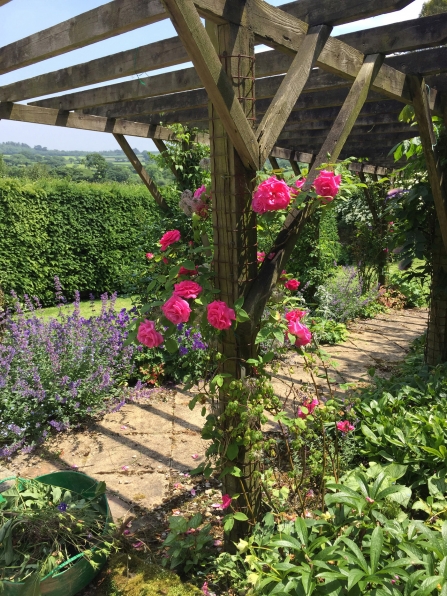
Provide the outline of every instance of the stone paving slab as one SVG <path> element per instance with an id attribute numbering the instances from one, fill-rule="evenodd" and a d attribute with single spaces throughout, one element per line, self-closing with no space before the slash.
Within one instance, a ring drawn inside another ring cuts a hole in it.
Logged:
<path id="1" fill-rule="evenodd" d="M 64 469 L 76 469 L 107 483 L 109 500 L 113 516 L 117 520 L 137 509 L 140 516 L 161 505 L 172 492 L 173 478 L 194 468 L 203 461 L 207 443 L 201 439 L 200 432 L 204 422 L 199 404 L 192 412 L 187 406 L 195 391 L 186 391 L 179 387 L 174 390 L 162 390 L 149 399 L 142 399 L 125 405 L 119 412 L 111 413 L 85 431 L 64 433 L 51 438 L 43 447 L 32 454 L 15 456 L 0 469 L 0 478 L 13 475 L 33 477 Z M 329 357 L 336 361 L 337 366 L 330 366 L 329 373 L 335 382 L 333 386 L 337 394 L 343 394 L 339 385 L 348 382 L 364 382 L 368 380 L 367 368 L 375 367 L 380 375 L 390 375 L 394 363 L 401 361 L 408 351 L 411 342 L 422 334 L 427 325 L 427 310 L 415 309 L 379 315 L 376 319 L 351 323 L 348 341 L 341 345 L 324 347 Z M 276 394 L 286 401 L 286 408 L 292 415 L 305 398 L 307 387 L 313 393 L 311 376 L 303 370 L 303 359 L 293 354 L 284 364 L 281 370 L 273 376 L 272 382 Z M 315 378 L 323 395 L 328 395 L 329 391 L 323 378 Z M 278 427 L 271 417 L 264 430 L 274 430 Z"/>

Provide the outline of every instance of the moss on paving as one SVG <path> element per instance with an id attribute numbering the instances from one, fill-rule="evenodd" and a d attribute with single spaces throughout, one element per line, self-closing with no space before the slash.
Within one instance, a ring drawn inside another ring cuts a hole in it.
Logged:
<path id="1" fill-rule="evenodd" d="M 134 555 L 121 554 L 112 557 L 105 573 L 105 579 L 99 581 L 99 585 L 94 589 L 95 596 L 198 596 L 202 594 L 198 588 L 190 584 L 183 583 L 177 575 L 157 565 L 148 563 Z"/>

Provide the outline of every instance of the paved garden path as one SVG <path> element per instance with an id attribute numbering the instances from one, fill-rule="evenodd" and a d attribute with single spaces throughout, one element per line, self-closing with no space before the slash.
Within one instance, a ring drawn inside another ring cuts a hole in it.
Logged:
<path id="1" fill-rule="evenodd" d="M 198 408 L 191 412 L 188 407 L 190 394 L 178 388 L 154 392 L 153 397 L 127 404 L 118 412 L 109 414 L 102 420 L 81 432 L 64 433 L 49 440 L 44 447 L 29 455 L 18 455 L 7 463 L 7 469 L 0 467 L 0 478 L 10 473 L 27 477 L 34 477 L 60 469 L 76 469 L 107 483 L 109 499 L 115 520 L 130 511 L 147 512 L 180 495 L 182 491 L 174 486 L 181 481 L 183 491 L 191 490 L 190 480 L 185 474 L 203 460 L 205 445 L 200 436 L 203 419 Z M 368 368 L 375 367 L 380 374 L 385 374 L 405 356 L 411 342 L 424 332 L 427 322 L 427 310 L 414 309 L 377 316 L 374 320 L 359 321 L 352 324 L 349 339 L 345 344 L 326 348 L 328 352 L 339 364 L 331 373 L 338 386 L 343 383 L 366 381 Z M 293 367 L 292 377 L 297 388 L 309 381 L 297 357 L 287 363 L 287 368 Z M 275 389 L 284 396 L 283 377 L 279 372 L 274 381 Z"/>

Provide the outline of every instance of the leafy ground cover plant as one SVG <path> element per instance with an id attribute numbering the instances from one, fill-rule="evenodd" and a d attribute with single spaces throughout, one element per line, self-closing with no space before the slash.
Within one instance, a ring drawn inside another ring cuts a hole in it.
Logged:
<path id="1" fill-rule="evenodd" d="M 16 296 L 15 311 L 6 313 L 1 323 L 4 334 L 0 348 L 0 417 L 2 424 L 0 431 L 0 457 L 7 457 L 19 449 L 30 450 L 52 430 L 60 431 L 77 424 L 87 418 L 96 416 L 119 405 L 120 399 L 117 388 L 127 380 L 132 366 L 131 360 L 134 347 L 124 347 L 129 319 L 127 311 L 115 312 L 114 307 L 115 294 L 109 299 L 106 294 L 102 298 L 102 308 L 99 315 L 87 319 L 79 315 L 79 294 L 76 295 L 72 311 L 69 315 L 62 310 L 58 318 L 45 320 L 35 314 L 36 304 L 26 297 L 27 313 L 23 310 Z M 58 304 L 63 304 L 60 286 L 58 292 Z"/>
<path id="2" fill-rule="evenodd" d="M 95 567 L 94 555 L 109 555 L 113 549 L 114 541 L 112 535 L 114 527 L 102 512 L 100 501 L 105 492 L 105 482 L 97 483 L 94 493 L 89 496 L 46 484 L 35 480 L 15 479 L 7 489 L 0 494 L 0 580 L 0 589 L 2 581 L 31 583 L 38 582 L 61 564 L 81 553 Z"/>

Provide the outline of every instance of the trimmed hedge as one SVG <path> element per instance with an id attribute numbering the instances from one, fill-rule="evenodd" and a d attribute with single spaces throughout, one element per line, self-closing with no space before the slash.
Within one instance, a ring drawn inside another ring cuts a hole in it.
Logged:
<path id="1" fill-rule="evenodd" d="M 157 241 L 162 215 L 146 188 L 141 185 L 122 185 L 115 183 L 96 184 L 84 182 L 78 183 L 61 180 L 51 180 L 31 182 L 9 178 L 0 178 L 0 284 L 7 297 L 12 289 L 20 295 L 27 294 L 38 297 L 45 305 L 54 303 L 54 275 L 59 276 L 66 296 L 70 298 L 77 289 L 85 296 L 91 292 L 97 295 L 104 292 L 121 291 L 120 282 L 124 275 L 152 244 Z"/>

